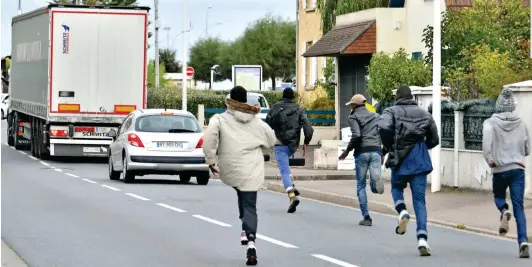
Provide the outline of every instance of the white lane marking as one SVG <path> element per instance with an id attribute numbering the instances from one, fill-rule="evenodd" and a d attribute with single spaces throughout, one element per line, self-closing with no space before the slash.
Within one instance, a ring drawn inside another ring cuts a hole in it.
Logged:
<path id="1" fill-rule="evenodd" d="M 63 170 L 56 168 L 53 169 L 58 172 L 63 172 Z"/>
<path id="2" fill-rule="evenodd" d="M 46 166 L 50 166 L 48 163 L 41 161 L 38 162 L 41 163 L 41 164 Z"/>
<path id="3" fill-rule="evenodd" d="M 312 256 L 331 263 L 344 267 L 359 267 L 359 266 L 347 263 L 324 255 L 318 254 L 312 254 Z"/>
<path id="4" fill-rule="evenodd" d="M 28 157 L 34 160 L 38 160 L 38 159 L 32 156 L 30 156 Z"/>
<path id="5" fill-rule="evenodd" d="M 75 178 L 79 178 L 80 177 L 74 174 L 68 173 L 66 173 L 64 174 Z"/>
<path id="6" fill-rule="evenodd" d="M 27 153 L 22 151 L 17 151 L 20 153 L 24 155 L 27 155 Z"/>
<path id="7" fill-rule="evenodd" d="M 147 201 L 151 200 L 149 199 L 144 197 L 131 193 L 126 193 L 126 195 L 142 200 Z"/>
<path id="8" fill-rule="evenodd" d="M 275 244 L 286 248 L 298 248 L 298 247 L 281 241 L 268 237 L 265 236 L 257 233 L 256 238 Z"/>
<path id="9" fill-rule="evenodd" d="M 104 187 L 110 189 L 114 191 L 120 191 L 122 190 L 111 186 L 106 185 L 102 185 L 102 187 Z"/>
<path id="10" fill-rule="evenodd" d="M 178 212 L 182 213 L 187 212 L 187 211 L 171 206 L 163 203 L 156 203 L 156 205 L 172 210 Z"/>
<path id="11" fill-rule="evenodd" d="M 232 227 L 231 225 L 223 222 L 219 221 L 206 217 L 199 215 L 193 215 L 193 217 L 206 221 L 211 223 L 216 224 L 223 227 Z"/>
<path id="12" fill-rule="evenodd" d="M 515 242 L 515 239 L 493 235 L 465 230 L 459 229 L 453 227 L 437 224 L 431 222 L 427 222 L 427 224 L 433 227 L 441 228 L 463 233 L 471 234 L 479 236 L 487 237 L 493 239 L 503 240 L 508 241 Z M 353 210 L 359 211 L 361 210 L 353 207 L 351 207 L 327 202 L 310 198 L 298 196 L 302 199 L 323 204 Z M 372 213 L 392 218 L 397 218 L 397 215 L 393 215 L 372 211 Z M 282 193 L 266 189 L 265 191 L 276 194 L 286 196 L 286 193 Z M 416 220 L 411 218 L 411 222 Z"/>
<path id="13" fill-rule="evenodd" d="M 87 179 L 85 179 L 85 178 L 81 180 L 91 183 L 96 184 L 97 182 Z"/>

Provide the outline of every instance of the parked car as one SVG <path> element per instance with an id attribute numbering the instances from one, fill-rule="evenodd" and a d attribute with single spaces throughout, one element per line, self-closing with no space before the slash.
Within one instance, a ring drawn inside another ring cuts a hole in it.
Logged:
<path id="1" fill-rule="evenodd" d="M 6 118 L 8 113 L 9 103 L 9 94 L 4 94 L 6 93 L 2 94 L 1 94 L 0 98 L 1 102 L 0 103 L 1 115 L 0 119 L 2 119 L 2 120 Z"/>
<path id="2" fill-rule="evenodd" d="M 191 113 L 186 111 L 169 109 L 143 109 L 131 112 L 117 130 L 112 130 L 107 134 L 113 139 L 108 151 L 109 176 L 111 180 L 119 180 L 121 175 L 126 183 L 134 182 L 136 176 L 141 176 L 150 174 L 179 175 L 180 182 L 189 182 L 191 177 L 195 177 L 198 184 L 207 185 L 210 178 L 210 172 L 202 149 L 203 143 L 203 130 L 195 116 Z"/>
<path id="3" fill-rule="evenodd" d="M 256 105 L 260 106 L 262 112 L 256 115 L 262 119 L 265 119 L 267 115 L 264 110 L 269 110 L 270 107 L 268 102 L 266 98 L 262 94 L 258 93 L 248 93 L 247 98 L 247 104 L 252 106 Z M 229 93 L 226 97 L 228 100 L 230 97 Z"/>

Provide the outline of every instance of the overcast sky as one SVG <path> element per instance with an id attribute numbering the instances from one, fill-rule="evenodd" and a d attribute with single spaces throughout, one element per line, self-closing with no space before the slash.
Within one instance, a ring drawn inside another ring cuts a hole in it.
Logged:
<path id="1" fill-rule="evenodd" d="M 295 20 L 296 14 L 296 0 L 187 0 L 187 24 L 192 24 L 192 31 L 187 35 L 189 46 L 205 34 L 208 6 L 212 6 L 209 13 L 209 24 L 222 23 L 221 25 L 211 26 L 208 32 L 210 37 L 218 37 L 225 40 L 233 40 L 242 34 L 249 23 L 269 13 L 273 15 Z M 180 33 L 182 29 L 182 0 L 159 0 L 159 15 L 162 27 L 170 26 L 169 37 L 169 42 L 167 42 L 167 32 L 160 30 L 160 48 L 166 48 L 168 43 L 170 47 L 178 50 L 178 58 L 182 58 L 182 39 Z M 18 0 L 1 0 L 1 57 L 11 53 L 11 19 L 17 12 Z M 45 0 L 22 0 L 22 10 L 26 12 L 47 5 Z M 153 23 L 153 0 L 138 0 L 139 5 L 150 6 L 150 19 Z M 151 48 L 149 52 L 149 57 L 154 58 L 153 46 L 154 36 L 150 40 Z M 149 29 L 154 32 L 151 24 Z"/>

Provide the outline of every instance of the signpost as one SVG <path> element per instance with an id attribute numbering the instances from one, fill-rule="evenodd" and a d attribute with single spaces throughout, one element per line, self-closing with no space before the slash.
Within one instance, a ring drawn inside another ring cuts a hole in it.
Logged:
<path id="1" fill-rule="evenodd" d="M 187 67 L 186 72 L 186 76 L 190 78 L 191 77 L 193 77 L 195 73 L 194 68 L 190 67 Z"/>

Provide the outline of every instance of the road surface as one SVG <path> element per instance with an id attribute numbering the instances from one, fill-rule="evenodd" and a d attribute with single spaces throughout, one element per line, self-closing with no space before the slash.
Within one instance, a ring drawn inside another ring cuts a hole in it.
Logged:
<path id="1" fill-rule="evenodd" d="M 239 245 L 240 229 L 235 191 L 214 179 L 205 186 L 175 182 L 171 176 L 148 176 L 133 185 L 107 179 L 107 163 L 100 161 L 41 161 L 31 157 L 29 151 L 21 152 L 8 147 L 5 142 L 5 123 L 3 123 L 1 164 L 2 216 L 2 237 L 31 267 L 105 267 L 188 266 L 201 267 L 224 266 L 245 266 L 245 247 Z M 359 227 L 360 214 L 358 210 L 307 200 L 303 200 L 296 214 L 286 214 L 288 200 L 285 195 L 263 191 L 259 195 L 259 233 L 257 243 L 259 266 L 304 266 L 308 267 L 319 266 L 367 267 L 374 266 L 414 267 L 439 266 L 475 267 L 502 266 L 531 266 L 531 260 L 518 259 L 518 247 L 515 241 L 485 236 L 433 226 L 429 226 L 429 242 L 434 256 L 423 258 L 418 257 L 415 235 L 415 222 L 411 222 L 406 236 L 395 235 L 396 217 L 373 214 L 374 227 Z"/>

